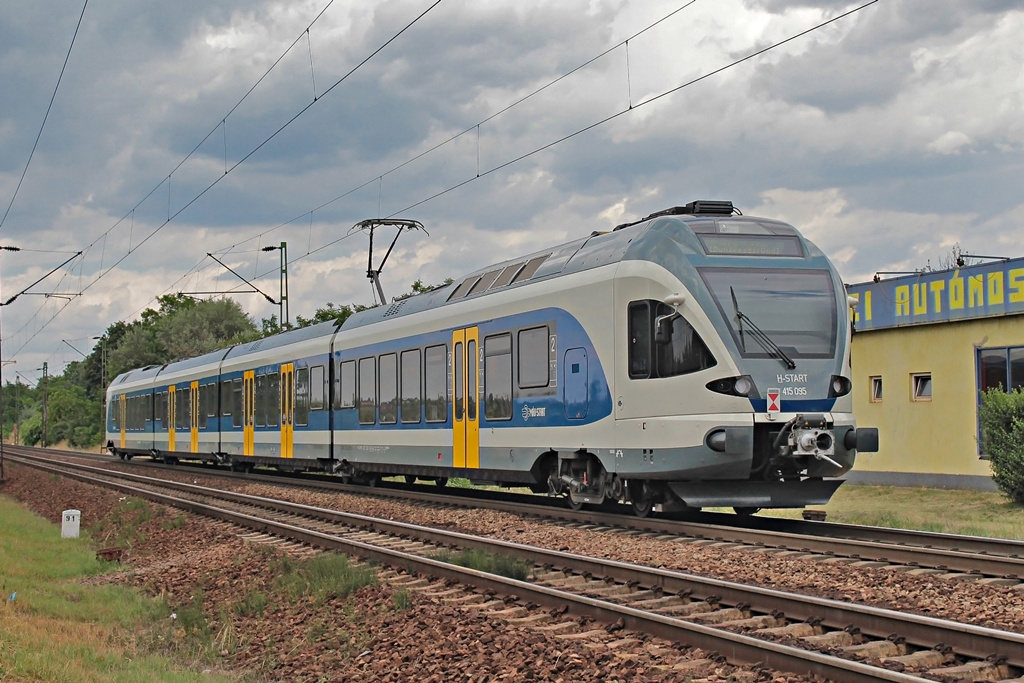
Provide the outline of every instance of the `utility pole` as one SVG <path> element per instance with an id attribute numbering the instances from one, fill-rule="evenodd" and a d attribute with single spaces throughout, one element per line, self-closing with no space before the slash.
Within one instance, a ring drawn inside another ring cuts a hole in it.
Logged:
<path id="1" fill-rule="evenodd" d="M 43 373 L 41 382 L 42 386 L 42 408 L 41 412 L 42 420 L 42 447 L 46 449 L 47 443 L 47 390 L 48 364 L 44 361 L 42 365 L 42 373 Z"/>
<path id="2" fill-rule="evenodd" d="M 279 297 L 280 307 L 280 313 L 282 320 L 282 327 L 287 326 L 290 321 L 288 298 L 288 277 L 287 268 L 288 264 L 287 255 L 287 242 L 281 242 L 280 247 L 280 293 Z"/>
<path id="3" fill-rule="evenodd" d="M 107 412 L 106 399 L 106 392 L 107 384 L 105 367 L 106 338 L 105 335 L 92 337 L 93 340 L 99 340 L 101 348 L 101 367 L 99 387 L 100 393 L 101 415 L 100 423 L 102 426 L 101 433 L 105 435 L 106 429 Z M 104 441 L 101 437 L 100 452 L 103 453 Z"/>
<path id="4" fill-rule="evenodd" d="M 286 329 L 290 321 L 290 317 L 288 305 L 288 276 L 287 269 L 288 265 L 287 252 L 287 243 L 282 241 L 279 246 L 271 246 L 263 247 L 262 251 L 267 252 L 276 250 L 280 251 L 279 289 L 279 297 L 278 301 L 279 309 L 279 323 L 282 329 Z"/>

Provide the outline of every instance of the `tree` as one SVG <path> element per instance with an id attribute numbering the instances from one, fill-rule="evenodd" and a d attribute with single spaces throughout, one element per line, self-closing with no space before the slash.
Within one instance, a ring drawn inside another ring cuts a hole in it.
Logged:
<path id="1" fill-rule="evenodd" d="M 256 333 L 256 329 L 251 319 L 234 300 L 225 298 L 200 302 L 193 306 L 181 309 L 157 322 L 155 327 L 164 347 L 164 363 L 197 356 L 222 348 L 231 340 L 241 335 Z"/>
<path id="2" fill-rule="evenodd" d="M 373 307 L 360 304 L 346 305 L 337 308 L 333 302 L 328 302 L 325 306 L 317 309 L 312 317 L 307 319 L 300 315 L 296 315 L 297 327 L 301 328 L 309 326 L 319 323 L 333 320 L 340 324 L 342 323 L 355 313 L 367 310 Z"/>
<path id="3" fill-rule="evenodd" d="M 1017 390 L 1008 393 L 999 387 L 982 393 L 979 412 L 982 436 L 982 449 L 990 458 L 994 481 L 1000 491 L 1018 505 L 1024 505 L 1024 392 Z"/>

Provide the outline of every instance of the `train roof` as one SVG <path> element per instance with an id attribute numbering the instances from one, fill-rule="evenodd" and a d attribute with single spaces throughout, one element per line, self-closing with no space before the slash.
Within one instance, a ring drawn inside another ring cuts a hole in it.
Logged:
<path id="1" fill-rule="evenodd" d="M 281 347 L 303 341 L 325 337 L 332 335 L 337 328 L 337 323 L 333 321 L 328 321 L 305 327 L 290 330 L 250 342 L 236 345 L 230 348 L 224 356 L 223 360 L 234 358 L 256 352 Z"/>
<path id="2" fill-rule="evenodd" d="M 800 236 L 794 227 L 776 220 L 741 216 L 731 202 L 713 201 L 699 201 L 657 212 L 637 221 L 623 224 L 608 232 L 593 232 L 588 236 L 529 254 L 489 265 L 434 290 L 394 301 L 386 306 L 378 306 L 352 315 L 342 324 L 342 329 L 349 330 L 382 321 L 392 317 L 408 315 L 453 303 L 465 298 L 474 298 L 508 290 L 541 280 L 563 276 L 633 258 L 662 261 L 665 233 L 683 222 L 690 229 L 684 234 L 672 234 L 672 241 L 695 253 L 702 254 L 706 252 L 698 235 L 743 231 L 746 224 L 752 233 L 763 231 L 779 236 Z M 720 225 L 727 222 L 733 226 L 732 230 L 723 229 Z M 647 238 L 650 231 L 658 233 Z"/>
<path id="3" fill-rule="evenodd" d="M 150 365 L 142 368 L 138 368 L 127 371 L 120 374 L 111 382 L 111 386 L 126 384 L 130 384 L 140 380 L 147 379 L 154 377 L 159 373 L 164 366 L 162 365 Z"/>

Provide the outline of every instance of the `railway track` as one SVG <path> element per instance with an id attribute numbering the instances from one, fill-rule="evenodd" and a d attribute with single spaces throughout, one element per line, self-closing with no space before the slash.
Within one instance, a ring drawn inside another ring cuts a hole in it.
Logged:
<path id="1" fill-rule="evenodd" d="M 695 543 L 747 548 L 755 551 L 868 566 L 894 565 L 911 574 L 1013 587 L 1024 582 L 1024 541 L 994 539 L 811 521 L 764 518 L 708 513 L 640 519 L 624 510 L 589 509 L 574 511 L 564 506 L 560 500 L 490 491 L 461 490 L 458 495 L 449 495 L 432 486 L 413 487 L 402 485 L 370 488 L 327 481 L 322 477 L 287 478 L 287 486 L 302 486 L 336 492 L 384 497 L 410 502 L 457 507 L 486 508 L 563 524 L 603 529 L 611 533 L 649 533 L 674 536 Z M 245 475 L 199 466 L 187 470 L 205 476 L 218 476 L 280 484 L 280 478 L 275 476 Z M 14 452 L 29 454 L 38 453 L 67 456 L 69 452 L 15 447 Z M 88 454 L 102 463 L 121 463 L 94 454 Z M 161 469 L 182 472 L 184 467 L 155 465 Z"/>
<path id="2" fill-rule="evenodd" d="M 78 465 L 54 464 L 19 455 L 11 460 L 213 517 L 265 533 L 373 559 L 391 567 L 404 567 L 408 575 L 392 570 L 393 581 L 526 625 L 547 629 L 567 637 L 589 637 L 580 629 L 580 616 L 625 627 L 722 654 L 732 663 L 747 664 L 758 662 L 773 669 L 846 681 L 877 680 L 901 681 L 940 680 L 1014 680 L 1024 672 L 1024 635 L 667 571 L 318 508 Z M 534 567 L 528 581 L 517 581 L 460 568 L 435 559 L 441 548 L 470 548 L 522 558 Z M 529 604 L 543 605 L 551 611 L 530 610 Z M 433 577 L 433 582 L 415 577 L 415 573 Z M 458 587 L 437 582 L 458 581 Z"/>

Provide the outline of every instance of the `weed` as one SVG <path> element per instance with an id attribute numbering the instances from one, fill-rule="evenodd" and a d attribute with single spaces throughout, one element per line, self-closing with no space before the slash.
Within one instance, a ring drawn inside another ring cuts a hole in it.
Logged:
<path id="1" fill-rule="evenodd" d="M 235 615 L 246 617 L 258 616 L 262 617 L 268 604 L 268 599 L 267 595 L 258 591 L 247 595 L 239 601 L 233 604 L 232 611 Z"/>
<path id="2" fill-rule="evenodd" d="M 412 597 L 410 592 L 407 589 L 403 588 L 394 592 L 392 596 L 392 600 L 396 611 L 403 611 L 409 609 L 412 605 Z"/>
<path id="3" fill-rule="evenodd" d="M 446 550 L 433 555 L 433 559 L 487 573 L 499 575 L 518 580 L 526 580 L 532 568 L 531 564 L 518 558 L 472 549 L 466 549 L 456 552 Z"/>
<path id="4" fill-rule="evenodd" d="M 179 529 L 185 527 L 187 523 L 187 517 L 180 515 L 170 520 L 165 520 L 162 524 L 163 530 L 168 530 Z"/>
<path id="5" fill-rule="evenodd" d="M 300 563 L 287 557 L 278 564 L 278 577 L 276 581 L 276 588 L 292 598 L 296 598 L 307 595 L 312 595 L 321 603 L 333 598 L 345 596 L 364 586 L 377 584 L 377 572 L 373 567 L 353 565 L 346 555 L 323 553 Z"/>

